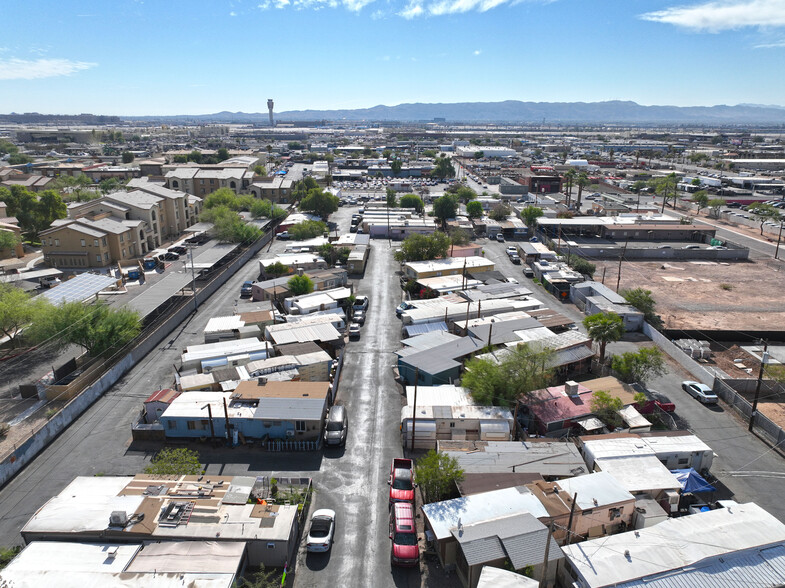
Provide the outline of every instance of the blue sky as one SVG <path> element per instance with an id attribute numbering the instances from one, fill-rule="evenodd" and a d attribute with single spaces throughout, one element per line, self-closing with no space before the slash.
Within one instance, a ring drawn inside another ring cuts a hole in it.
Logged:
<path id="1" fill-rule="evenodd" d="M 3 2 L 3 33 L 0 37 L 0 112 L 82 113 L 137 115 L 197 114 L 224 111 L 265 112 L 267 97 L 275 98 L 276 110 L 357 108 L 413 102 L 522 101 L 573 101 L 632 100 L 642 104 L 699 105 L 751 103 L 785 104 L 785 0 L 467 0 L 83 0 L 10 2 Z"/>

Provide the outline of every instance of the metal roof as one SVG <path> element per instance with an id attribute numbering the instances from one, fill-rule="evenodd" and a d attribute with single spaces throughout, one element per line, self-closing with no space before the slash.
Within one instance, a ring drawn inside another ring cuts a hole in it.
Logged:
<path id="1" fill-rule="evenodd" d="M 117 279 L 111 276 L 89 273 L 82 273 L 67 281 L 39 295 L 55 304 L 71 302 L 83 302 L 93 297 L 102 290 L 117 283 Z"/>
<path id="2" fill-rule="evenodd" d="M 289 420 L 320 420 L 324 415 L 327 400 L 326 396 L 319 398 L 259 398 L 259 402 L 254 414 L 254 418 L 260 419 Z"/>
<path id="3" fill-rule="evenodd" d="M 193 261 L 193 265 L 195 269 L 208 269 L 214 266 L 215 264 L 237 248 L 240 244 L 232 243 L 216 243 L 195 257 Z M 186 264 L 189 268 L 191 264 L 186 260 Z"/>
<path id="4" fill-rule="evenodd" d="M 191 282 L 192 278 L 190 274 L 174 272 L 167 275 L 162 279 L 143 291 L 138 295 L 127 303 L 127 306 L 136 311 L 144 318 L 155 310 L 161 305 Z"/>
<path id="5" fill-rule="evenodd" d="M 336 341 L 341 339 L 341 335 L 330 322 L 322 323 L 308 324 L 304 325 L 283 323 L 285 324 L 275 326 L 280 327 L 286 326 L 291 328 L 282 328 L 271 331 L 268 330 L 268 336 L 272 338 L 275 345 L 282 345 L 292 343 L 317 342 L 315 341 L 329 342 Z"/>
<path id="6" fill-rule="evenodd" d="M 427 373 L 436 374 L 446 371 L 460 364 L 457 360 L 481 349 L 484 343 L 477 339 L 470 337 L 462 337 L 456 340 L 445 343 L 406 357 L 405 361 L 401 357 L 400 362 L 420 369 Z"/>
<path id="7" fill-rule="evenodd" d="M 604 472 L 597 472 L 589 474 L 565 479 L 557 481 L 559 487 L 571 495 L 578 494 L 577 505 L 582 509 L 590 509 L 634 500 L 633 494 L 620 487 L 614 477 Z"/>
<path id="8" fill-rule="evenodd" d="M 438 322 L 410 325 L 404 328 L 406 337 L 410 337 L 436 331 L 448 331 L 448 325 L 443 321 Z"/>
<path id="9" fill-rule="evenodd" d="M 541 441 L 535 442 L 507 441 L 503 442 L 495 441 L 482 442 L 438 441 L 438 448 L 457 460 L 461 468 L 467 473 L 528 472 L 550 477 L 567 477 L 587 473 L 587 468 L 575 444 L 559 441 Z"/>

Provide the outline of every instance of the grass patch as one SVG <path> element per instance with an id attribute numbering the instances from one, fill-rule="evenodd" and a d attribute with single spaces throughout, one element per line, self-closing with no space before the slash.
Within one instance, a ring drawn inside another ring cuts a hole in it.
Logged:
<path id="1" fill-rule="evenodd" d="M 734 286 L 731 284 L 725 283 L 721 283 L 719 287 L 723 290 L 728 291 L 730 291 L 734 289 Z"/>

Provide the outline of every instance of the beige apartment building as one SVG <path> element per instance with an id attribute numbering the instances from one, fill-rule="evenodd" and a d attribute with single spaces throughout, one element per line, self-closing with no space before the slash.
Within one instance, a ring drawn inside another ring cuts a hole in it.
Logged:
<path id="1" fill-rule="evenodd" d="M 104 268 L 110 265 L 131 261 L 141 255 L 139 243 L 144 234 L 141 221 L 119 219 L 108 214 L 99 212 L 76 219 L 62 219 L 54 221 L 50 228 L 40 233 L 45 262 L 52 267 L 84 269 L 93 268 Z"/>

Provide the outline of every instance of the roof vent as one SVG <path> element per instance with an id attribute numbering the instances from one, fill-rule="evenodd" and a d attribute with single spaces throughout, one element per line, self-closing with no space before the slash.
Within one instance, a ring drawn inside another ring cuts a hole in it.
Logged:
<path id="1" fill-rule="evenodd" d="M 114 559 L 116 556 L 118 552 L 118 546 L 111 546 L 107 551 L 107 558 L 110 559 Z"/>
<path id="2" fill-rule="evenodd" d="M 112 511 L 110 515 L 110 526 L 118 526 L 125 527 L 128 522 L 128 517 L 126 511 Z"/>

